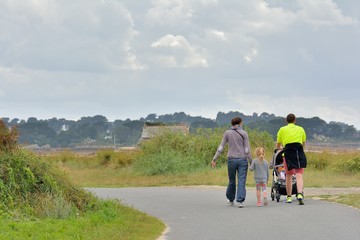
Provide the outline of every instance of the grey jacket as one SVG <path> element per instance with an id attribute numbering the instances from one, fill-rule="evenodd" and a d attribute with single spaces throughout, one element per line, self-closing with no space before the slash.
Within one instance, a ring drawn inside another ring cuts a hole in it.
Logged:
<path id="1" fill-rule="evenodd" d="M 228 144 L 228 147 L 227 158 L 238 158 L 247 159 L 251 162 L 252 158 L 250 149 L 248 133 L 241 128 L 243 127 L 237 126 L 236 127 L 232 127 L 224 133 L 223 138 L 212 160 L 216 160 L 224 150 L 225 145 Z"/>
<path id="2" fill-rule="evenodd" d="M 269 173 L 268 166 L 268 162 L 264 159 L 262 163 L 261 162 L 261 161 L 256 158 L 255 160 L 254 158 L 249 168 L 250 171 L 254 171 L 254 179 L 257 180 L 263 180 L 268 181 L 269 179 Z"/>

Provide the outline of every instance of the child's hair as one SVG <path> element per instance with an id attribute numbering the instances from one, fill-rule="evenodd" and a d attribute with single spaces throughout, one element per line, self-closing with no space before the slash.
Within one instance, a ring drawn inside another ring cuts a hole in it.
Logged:
<path id="1" fill-rule="evenodd" d="M 257 147 L 255 150 L 255 154 L 260 161 L 262 162 L 264 160 L 265 154 L 265 149 L 262 147 Z"/>

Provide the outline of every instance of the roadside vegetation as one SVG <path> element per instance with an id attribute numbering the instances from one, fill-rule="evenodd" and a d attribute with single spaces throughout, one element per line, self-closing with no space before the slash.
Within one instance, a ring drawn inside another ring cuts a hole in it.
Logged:
<path id="1" fill-rule="evenodd" d="M 21 150 L 17 144 L 17 138 L 18 134 L 16 128 L 8 129 L 0 120 L 0 239 L 154 239 L 161 234 L 165 227 L 161 221 L 129 207 L 124 206 L 114 200 L 100 200 L 88 192 L 72 183 L 62 171 L 57 169 L 56 166 L 32 153 Z"/>

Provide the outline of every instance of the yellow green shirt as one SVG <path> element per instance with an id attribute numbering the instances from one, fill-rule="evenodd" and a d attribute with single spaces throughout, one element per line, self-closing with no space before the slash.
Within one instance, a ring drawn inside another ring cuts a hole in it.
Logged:
<path id="1" fill-rule="evenodd" d="M 293 123 L 289 123 L 289 124 L 280 128 L 277 134 L 277 142 L 282 144 L 282 146 L 286 146 L 286 144 L 291 143 L 299 143 L 304 144 L 306 140 L 306 134 L 304 130 L 301 126 L 296 125 Z"/>

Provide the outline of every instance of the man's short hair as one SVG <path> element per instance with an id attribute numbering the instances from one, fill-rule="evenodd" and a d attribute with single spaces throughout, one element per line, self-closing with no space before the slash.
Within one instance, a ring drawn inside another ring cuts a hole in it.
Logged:
<path id="1" fill-rule="evenodd" d="M 242 119 L 240 117 L 236 117 L 232 119 L 231 122 L 232 126 L 239 125 L 242 121 Z"/>
<path id="2" fill-rule="evenodd" d="M 294 114 L 290 113 L 291 114 L 288 114 L 286 119 L 287 123 L 294 123 L 296 118 Z"/>

